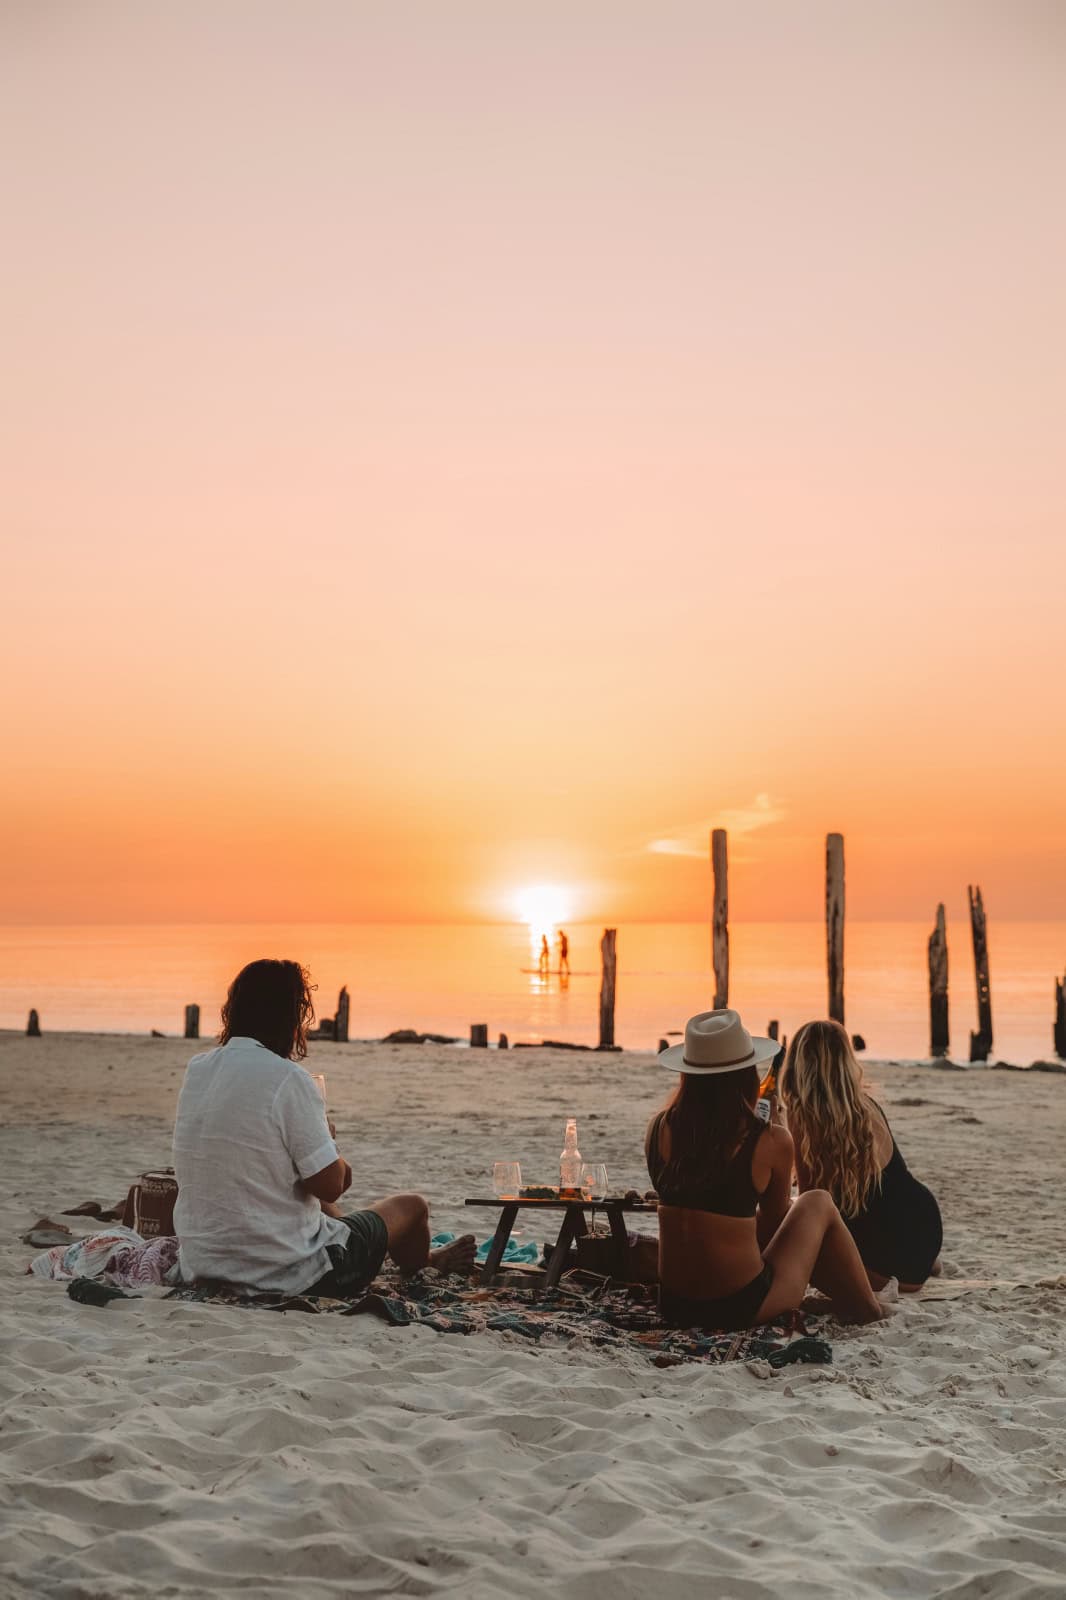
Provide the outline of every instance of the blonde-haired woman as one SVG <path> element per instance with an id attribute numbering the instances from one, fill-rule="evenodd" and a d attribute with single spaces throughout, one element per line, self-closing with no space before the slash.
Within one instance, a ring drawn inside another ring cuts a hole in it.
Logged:
<path id="1" fill-rule="evenodd" d="M 825 1188 L 832 1195 L 859 1250 L 873 1289 L 881 1289 L 890 1277 L 898 1278 L 901 1290 L 915 1291 L 938 1270 L 943 1227 L 936 1198 L 908 1169 L 881 1108 L 864 1090 L 862 1073 L 844 1028 L 836 1022 L 818 1021 L 803 1025 L 791 1040 L 778 1086 L 795 1144 L 795 1159 L 800 1191 Z"/>

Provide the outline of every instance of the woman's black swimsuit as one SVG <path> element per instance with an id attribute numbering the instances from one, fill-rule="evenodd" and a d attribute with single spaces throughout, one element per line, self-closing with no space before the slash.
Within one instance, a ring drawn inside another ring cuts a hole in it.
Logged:
<path id="1" fill-rule="evenodd" d="M 891 1158 L 882 1170 L 880 1187 L 872 1192 L 862 1212 L 843 1219 L 855 1241 L 866 1269 L 887 1278 L 895 1276 L 902 1284 L 921 1284 L 926 1281 L 941 1249 L 943 1237 L 942 1219 L 937 1202 L 931 1191 L 911 1174 L 893 1136 Z M 891 1136 L 891 1129 L 881 1107 L 871 1101 L 882 1118 Z"/>
<path id="2" fill-rule="evenodd" d="M 755 1217 L 759 1197 L 750 1174 L 755 1146 L 767 1127 L 758 1119 L 725 1170 L 696 1183 L 679 1183 L 659 1149 L 659 1135 L 664 1112 L 660 1112 L 650 1124 L 646 1138 L 646 1157 L 651 1180 L 661 1204 L 733 1217 Z M 659 1303 L 662 1318 L 675 1327 L 736 1330 L 752 1326 L 773 1282 L 773 1269 L 765 1263 L 757 1276 L 740 1289 L 727 1296 L 710 1299 L 683 1296 L 660 1286 Z"/>

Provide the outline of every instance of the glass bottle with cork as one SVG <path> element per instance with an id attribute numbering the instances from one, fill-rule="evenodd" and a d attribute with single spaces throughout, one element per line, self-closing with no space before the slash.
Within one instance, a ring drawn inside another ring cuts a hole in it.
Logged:
<path id="1" fill-rule="evenodd" d="M 581 1181 L 582 1159 L 577 1142 L 576 1118 L 567 1118 L 565 1130 L 564 1145 L 560 1155 L 559 1174 L 559 1188 L 561 1198 L 581 1196 Z"/>

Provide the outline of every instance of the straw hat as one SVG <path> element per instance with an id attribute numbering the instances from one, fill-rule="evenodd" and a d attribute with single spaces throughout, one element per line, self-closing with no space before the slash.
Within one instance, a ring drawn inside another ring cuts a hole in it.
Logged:
<path id="1" fill-rule="evenodd" d="M 693 1075 L 708 1075 L 742 1070 L 769 1061 L 778 1053 L 780 1045 L 772 1039 L 751 1036 L 744 1026 L 738 1013 L 730 1008 L 701 1013 L 688 1020 L 685 1032 L 685 1041 L 660 1053 L 657 1060 L 665 1070 Z"/>

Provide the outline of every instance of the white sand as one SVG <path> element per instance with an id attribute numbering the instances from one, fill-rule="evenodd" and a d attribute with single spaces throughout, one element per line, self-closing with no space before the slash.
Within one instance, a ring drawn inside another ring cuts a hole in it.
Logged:
<path id="1" fill-rule="evenodd" d="M 1033 1597 L 1066 1594 L 1066 1195 L 1062 1178 L 1066 1083 L 1061 1078 L 868 1067 L 913 1167 L 938 1190 L 946 1216 L 947 1293 L 963 1278 L 1019 1282 L 909 1303 L 888 1325 L 833 1334 L 835 1365 L 760 1376 L 743 1366 L 656 1369 L 641 1358 L 534 1346 L 512 1335 L 443 1336 L 424 1329 L 391 1330 L 375 1320 L 284 1316 L 147 1299 L 102 1311 L 74 1306 L 60 1286 L 19 1276 L 30 1253 L 17 1238 L 37 1217 L 87 1197 L 117 1198 L 136 1169 L 166 1160 L 172 1107 L 189 1047 L 180 1042 L 66 1035 L 32 1041 L 0 1034 L 0 1236 L 4 1273 L 0 1310 L 0 1594 L 63 1596 L 400 1594 L 622 1600 L 780 1596 Z M 484 1187 L 494 1157 L 521 1157 L 529 1179 L 550 1178 L 566 1112 L 576 1112 L 583 1152 L 607 1161 L 613 1180 L 645 1186 L 640 1131 L 666 1084 L 651 1057 L 316 1045 L 360 1196 L 418 1186 L 432 1197 L 436 1226 L 460 1228 L 470 1217 L 455 1201 Z"/>

